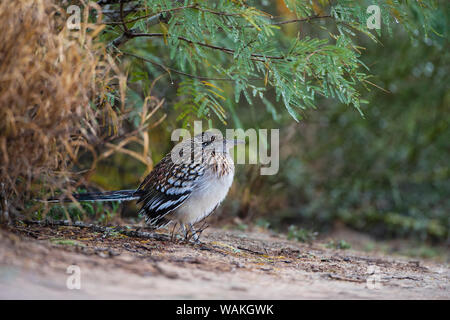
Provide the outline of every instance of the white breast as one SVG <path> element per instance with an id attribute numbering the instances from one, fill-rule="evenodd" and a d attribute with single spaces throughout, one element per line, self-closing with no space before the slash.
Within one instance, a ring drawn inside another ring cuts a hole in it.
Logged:
<path id="1" fill-rule="evenodd" d="M 193 224 L 200 221 L 209 215 L 225 198 L 233 181 L 234 169 L 229 174 L 219 177 L 215 174 L 211 174 L 205 177 L 201 184 L 179 208 L 173 213 L 172 217 L 179 222 L 185 224 L 189 223 Z"/>

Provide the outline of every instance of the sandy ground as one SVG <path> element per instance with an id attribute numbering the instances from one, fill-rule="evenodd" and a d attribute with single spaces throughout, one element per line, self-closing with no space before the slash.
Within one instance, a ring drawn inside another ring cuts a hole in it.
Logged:
<path id="1" fill-rule="evenodd" d="M 450 299 L 450 269 L 448 264 L 439 264 L 425 261 L 363 253 L 357 251 L 328 249 L 319 243 L 305 244 L 287 240 L 283 237 L 263 232 L 227 231 L 211 227 L 203 232 L 201 244 L 130 237 L 117 233 L 94 232 L 86 228 L 58 226 L 21 225 L 0 228 L 0 299 L 7 299 Z M 80 283 L 80 289 L 68 289 L 67 281 L 71 284 Z M 71 265 L 79 267 L 74 274 L 66 273 Z"/>

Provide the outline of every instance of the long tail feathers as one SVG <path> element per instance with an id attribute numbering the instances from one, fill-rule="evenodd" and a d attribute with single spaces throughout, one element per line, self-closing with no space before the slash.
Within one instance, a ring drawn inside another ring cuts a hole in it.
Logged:
<path id="1" fill-rule="evenodd" d="M 73 197 L 78 201 L 94 201 L 98 202 L 103 201 L 129 201 L 136 200 L 140 198 L 141 194 L 135 190 L 121 190 L 117 191 L 99 192 L 87 193 L 73 194 Z M 49 202 L 70 202 L 73 200 L 69 198 L 60 199 L 55 198 L 46 200 Z"/>

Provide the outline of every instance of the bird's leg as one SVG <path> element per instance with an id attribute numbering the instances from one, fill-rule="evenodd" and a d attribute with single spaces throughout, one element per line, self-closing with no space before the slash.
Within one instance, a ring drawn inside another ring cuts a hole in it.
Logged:
<path id="1" fill-rule="evenodd" d="M 200 243 L 199 238 L 199 236 L 191 223 L 188 224 L 191 234 L 192 234 L 192 237 L 195 243 Z"/>
<path id="2" fill-rule="evenodd" d="M 174 239 L 175 229 L 178 223 L 179 222 L 174 222 L 174 225 L 172 229 L 170 240 L 173 242 Z"/>
<path id="3" fill-rule="evenodd" d="M 184 224 L 182 223 L 180 223 L 180 228 L 184 236 L 184 238 L 186 241 L 188 237 L 188 233 Z"/>

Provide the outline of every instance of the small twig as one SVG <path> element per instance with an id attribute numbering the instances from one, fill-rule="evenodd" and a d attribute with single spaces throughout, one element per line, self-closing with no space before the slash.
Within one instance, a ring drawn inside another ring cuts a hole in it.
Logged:
<path id="1" fill-rule="evenodd" d="M 86 224 L 79 221 L 71 223 L 67 220 L 59 220 L 51 221 L 47 220 L 43 221 L 27 220 L 23 220 L 22 222 L 29 225 L 50 226 L 68 226 L 72 227 L 85 228 L 97 232 L 106 233 L 117 232 L 124 235 L 131 237 L 150 239 L 161 241 L 168 241 L 171 239 L 167 235 L 154 233 L 144 232 L 133 230 L 129 230 L 120 226 L 116 227 L 107 227 L 91 224 Z"/>
<path id="2" fill-rule="evenodd" d="M 27 234 L 28 235 L 36 239 L 40 238 L 39 237 L 39 233 L 29 230 L 28 230 L 24 228 L 16 227 L 16 229 Z"/>
<path id="3" fill-rule="evenodd" d="M 159 12 L 146 15 L 135 18 L 130 20 L 124 21 L 126 24 L 131 23 L 144 19 L 159 15 L 170 12 L 172 12 L 188 8 L 194 8 L 199 4 L 194 4 L 192 5 L 185 6 L 159 11 Z M 107 23 L 100 22 L 99 24 L 103 24 L 112 25 L 122 24 L 122 22 L 120 21 L 113 21 L 109 22 L 105 22 Z"/>
<path id="4" fill-rule="evenodd" d="M 241 246 L 237 246 L 238 249 L 243 250 L 249 252 L 253 254 L 260 255 L 264 255 L 264 253 L 252 250 Z M 267 255 L 267 252 L 266 253 Z"/>
<path id="5" fill-rule="evenodd" d="M 224 16 L 240 16 L 243 14 L 241 13 L 234 13 L 220 12 L 216 11 L 206 8 L 204 8 L 196 6 L 194 9 L 196 9 L 200 11 L 207 12 L 215 15 Z"/>
<path id="6" fill-rule="evenodd" d="M 386 93 L 390 93 L 388 94 L 392 93 L 390 91 L 379 86 L 374 83 L 371 82 L 365 79 L 362 80 L 362 81 L 367 83 L 385 92 Z"/>
<path id="7" fill-rule="evenodd" d="M 205 220 L 203 223 L 197 231 L 198 237 L 200 237 L 203 231 L 207 229 L 209 226 Z"/>
<path id="8" fill-rule="evenodd" d="M 359 283 L 363 283 L 367 281 L 365 280 L 359 279 L 355 279 L 344 277 L 338 275 L 332 274 L 328 273 L 330 274 L 326 274 L 326 276 L 330 278 L 330 279 L 342 281 L 354 282 Z"/>
<path id="9" fill-rule="evenodd" d="M 136 27 L 129 30 L 110 42 L 107 47 L 110 49 L 113 48 L 117 48 L 119 47 L 129 40 L 133 38 L 135 33 L 139 31 L 141 29 L 138 27 Z M 158 24 L 162 16 L 162 13 L 154 15 L 147 19 L 146 24 L 150 26 Z"/>
<path id="10" fill-rule="evenodd" d="M 188 43 L 206 47 L 212 49 L 221 51 L 230 54 L 234 55 L 236 51 L 233 49 L 212 45 L 205 43 L 190 40 L 186 38 L 181 36 L 177 36 L 178 39 L 184 41 Z M 251 60 L 262 62 L 267 61 L 259 58 L 262 58 L 276 60 L 281 60 L 292 61 L 292 60 L 283 56 L 270 56 L 261 54 L 257 54 L 253 53 L 251 56 Z M 130 38 L 139 37 L 162 37 L 166 36 L 162 33 L 134 33 L 130 34 Z M 171 35 L 165 35 L 170 36 Z"/>
<path id="11" fill-rule="evenodd" d="M 283 21 L 270 23 L 270 25 L 281 25 L 293 23 L 302 22 L 307 22 L 311 20 L 316 19 L 332 18 L 332 16 L 330 15 L 326 15 L 322 16 L 312 16 L 300 19 L 295 19 Z M 254 26 L 250 26 L 248 27 L 252 27 Z"/>
<path id="12" fill-rule="evenodd" d="M 172 72 L 192 78 L 200 80 L 205 80 L 224 81 L 235 81 L 235 79 L 227 78 L 212 78 L 200 76 L 195 75 L 183 72 L 164 65 L 150 59 L 146 58 L 130 53 L 126 52 L 122 52 L 124 55 L 131 56 L 136 58 L 153 64 L 159 67 L 170 74 L 170 72 Z M 251 80 L 261 80 L 259 79 L 248 79 Z"/>
<path id="13" fill-rule="evenodd" d="M 128 34 L 130 32 L 125 22 L 124 21 L 124 2 L 127 0 L 120 0 L 120 15 L 121 23 L 124 29 L 124 33 Z"/>
<path id="14" fill-rule="evenodd" d="M 137 1 L 135 0 L 100 0 L 96 2 L 98 3 L 97 4 L 101 6 L 104 5 L 113 4 L 117 4 L 121 2 L 128 2 Z"/>
<path id="15" fill-rule="evenodd" d="M 389 277 L 384 277 L 381 279 L 386 280 L 390 280 L 394 279 L 399 280 L 408 280 L 419 281 L 423 280 L 420 278 L 416 278 L 409 276 L 387 276 Z"/>
<path id="16" fill-rule="evenodd" d="M 106 24 L 110 24 L 110 22 L 114 21 L 113 25 L 114 24 L 121 24 L 121 22 L 116 20 L 120 19 L 120 10 L 115 9 L 111 10 L 104 9 L 103 8 L 102 13 L 110 19 L 110 21 L 103 20 L 100 22 L 95 23 L 99 25 Z M 130 3 L 125 7 L 123 11 L 126 15 L 133 12 L 136 12 L 147 9 L 145 8 L 139 7 L 139 4 L 135 3 Z"/>

